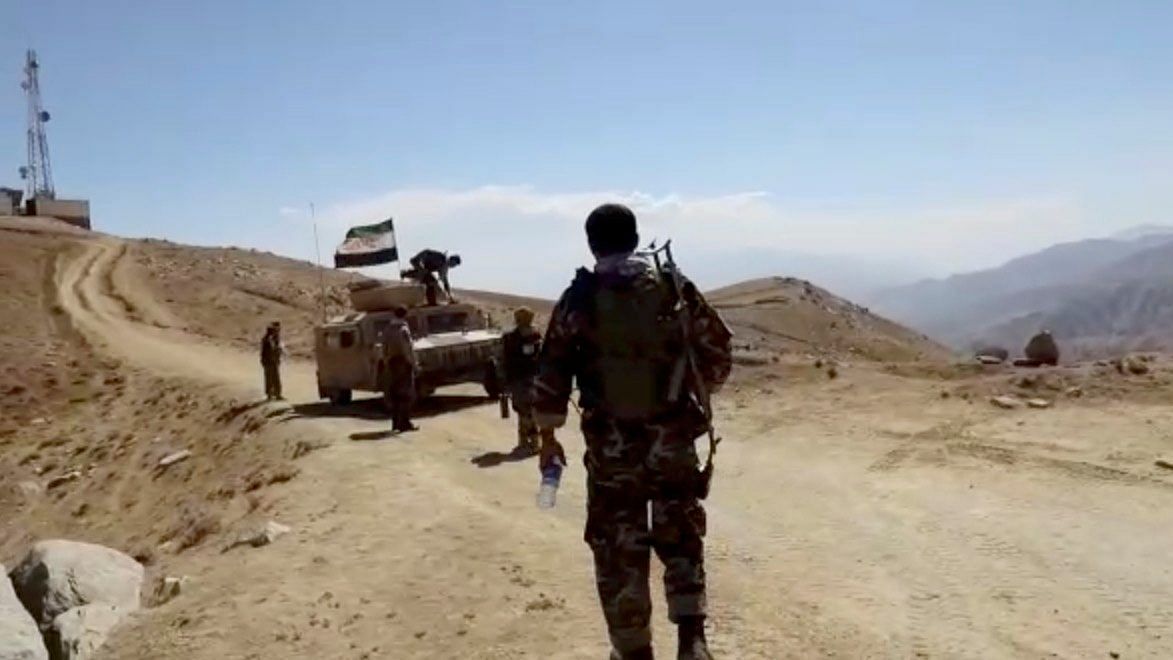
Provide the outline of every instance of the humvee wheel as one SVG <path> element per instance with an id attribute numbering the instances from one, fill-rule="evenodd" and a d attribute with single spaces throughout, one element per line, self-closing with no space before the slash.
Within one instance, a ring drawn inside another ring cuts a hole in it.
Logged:
<path id="1" fill-rule="evenodd" d="M 346 405 L 350 403 L 352 399 L 352 391 L 348 389 L 334 389 L 329 391 L 328 397 L 331 403 L 335 405 Z"/>

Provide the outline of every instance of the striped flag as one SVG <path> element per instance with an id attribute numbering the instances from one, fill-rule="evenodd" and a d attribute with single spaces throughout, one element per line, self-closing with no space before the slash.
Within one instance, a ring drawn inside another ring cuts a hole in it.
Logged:
<path id="1" fill-rule="evenodd" d="M 353 227 L 347 231 L 345 240 L 337 249 L 334 256 L 335 268 L 373 266 L 398 261 L 398 254 L 394 231 L 393 220 L 389 218 L 383 222 L 371 225 Z"/>

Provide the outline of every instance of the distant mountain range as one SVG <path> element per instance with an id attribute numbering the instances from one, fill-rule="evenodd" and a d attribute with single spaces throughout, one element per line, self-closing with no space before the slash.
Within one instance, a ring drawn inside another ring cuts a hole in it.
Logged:
<path id="1" fill-rule="evenodd" d="M 1132 350 L 1173 350 L 1173 226 L 1146 225 L 1121 232 L 1109 238 L 1064 243 L 1012 260 L 996 268 L 890 288 L 867 298 L 876 310 L 964 351 L 978 344 L 997 344 L 1017 353 L 1035 331 L 1048 328 L 1071 354 L 1094 355 Z"/>

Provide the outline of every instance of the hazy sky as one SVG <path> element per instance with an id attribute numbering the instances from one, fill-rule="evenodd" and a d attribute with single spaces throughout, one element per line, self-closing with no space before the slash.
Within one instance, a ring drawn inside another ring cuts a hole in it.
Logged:
<path id="1" fill-rule="evenodd" d="M 316 202 L 324 255 L 330 253 L 348 225 L 396 217 L 404 250 L 445 246 L 465 256 L 461 284 L 552 294 L 569 280 L 572 266 L 586 259 L 580 224 L 593 204 L 615 198 L 631 202 L 648 222 L 644 235 L 675 236 L 686 270 L 703 271 L 708 284 L 799 268 L 798 252 L 869 257 L 867 278 L 974 269 L 1051 243 L 1169 219 L 1173 196 L 1173 3 L 1164 1 L 800 2 L 520 2 L 100 1 L 0 0 L 0 114 L 0 184 L 15 185 L 24 154 L 24 108 L 18 84 L 25 46 L 39 49 L 59 194 L 91 197 L 96 226 L 114 233 L 208 244 L 240 244 L 313 258 L 308 203 Z"/>

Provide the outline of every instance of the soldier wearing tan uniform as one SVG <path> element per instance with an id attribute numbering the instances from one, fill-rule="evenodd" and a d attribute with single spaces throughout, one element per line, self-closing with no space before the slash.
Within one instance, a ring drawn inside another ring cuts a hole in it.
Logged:
<path id="1" fill-rule="evenodd" d="M 385 333 L 383 348 L 387 366 L 387 385 L 386 400 L 389 405 L 394 432 L 404 432 L 417 430 L 416 426 L 412 424 L 410 416 L 416 393 L 416 377 L 419 367 L 413 346 L 413 339 L 406 319 L 407 311 L 405 307 L 399 306 L 394 309 L 395 318 L 391 323 Z"/>

